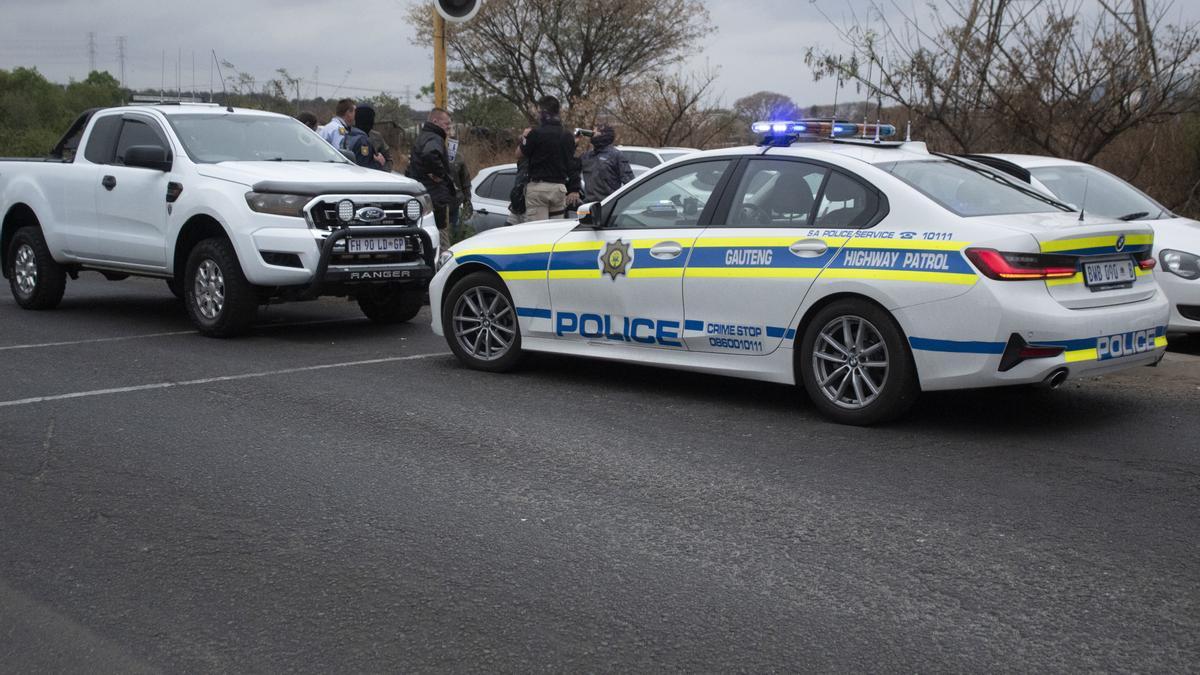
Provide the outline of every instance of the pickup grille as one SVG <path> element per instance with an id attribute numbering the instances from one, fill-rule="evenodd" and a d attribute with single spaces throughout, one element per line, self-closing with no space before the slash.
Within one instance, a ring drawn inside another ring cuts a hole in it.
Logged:
<path id="1" fill-rule="evenodd" d="M 394 226 L 413 225 L 419 222 L 419 218 L 415 220 L 408 220 L 406 212 L 406 208 L 411 198 L 394 198 L 368 199 L 353 199 L 356 210 L 371 206 L 380 208 L 384 210 L 386 216 L 383 220 L 368 222 L 354 221 L 350 225 Z M 337 217 L 337 204 L 344 198 L 331 198 L 320 200 L 312 204 L 308 211 L 311 223 L 316 229 L 330 231 L 342 226 Z"/>

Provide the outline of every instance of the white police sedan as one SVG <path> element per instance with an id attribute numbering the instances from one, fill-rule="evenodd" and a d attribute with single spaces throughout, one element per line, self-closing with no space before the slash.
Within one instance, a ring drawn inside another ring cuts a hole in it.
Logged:
<path id="1" fill-rule="evenodd" d="M 1175 215 L 1153 199 L 1125 181 L 1097 167 L 1081 162 L 1043 156 L 1003 154 L 967 156 L 1012 175 L 1067 203 L 1081 207 L 1088 213 L 1121 220 L 1144 222 L 1152 226 L 1155 234 L 1154 255 L 1159 262 L 1158 280 L 1171 304 L 1171 314 L 1168 326 L 1169 331 L 1200 333 L 1200 222 Z"/>
<path id="2" fill-rule="evenodd" d="M 828 137 L 866 133 L 855 124 L 808 121 L 755 125 L 766 134 L 762 145 L 697 153 L 657 167 L 598 204 L 584 205 L 577 221 L 551 221 L 489 231 L 461 242 L 444 254 L 430 289 L 434 329 L 468 367 L 492 371 L 510 370 L 525 351 L 568 354 L 803 385 L 820 412 L 841 423 L 870 424 L 901 416 L 921 391 L 1030 383 L 1061 384 L 1064 379 L 1156 363 L 1163 356 L 1168 305 L 1153 276 L 1152 233 L 1149 226 L 1088 216 L 975 162 L 929 153 L 922 144 Z"/>

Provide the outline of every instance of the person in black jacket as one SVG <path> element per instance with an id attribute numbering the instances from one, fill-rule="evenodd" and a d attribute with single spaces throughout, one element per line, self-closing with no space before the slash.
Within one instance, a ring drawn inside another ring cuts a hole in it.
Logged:
<path id="1" fill-rule="evenodd" d="M 380 170 L 384 170 L 385 158 L 379 151 L 374 141 L 369 136 L 374 126 L 375 114 L 374 108 L 366 104 L 361 104 L 356 107 L 355 124 L 345 139 L 346 147 L 354 156 L 355 163 L 364 167 Z"/>
<path id="2" fill-rule="evenodd" d="M 440 237 L 440 247 L 442 251 L 450 246 L 449 225 L 449 210 L 458 190 L 453 181 L 446 143 L 447 131 L 453 125 L 449 112 L 440 108 L 434 108 L 423 126 L 413 146 L 406 175 L 421 183 L 429 192 Z"/>
<path id="3" fill-rule="evenodd" d="M 611 126 L 605 125 L 597 129 L 591 140 L 592 149 L 586 152 L 581 158 L 584 189 L 584 202 L 596 202 L 600 201 L 634 178 L 630 164 L 625 158 L 620 150 L 615 147 L 615 131 Z"/>
<path id="4" fill-rule="evenodd" d="M 564 130 L 559 114 L 560 106 L 558 99 L 552 96 L 545 96 L 538 101 L 540 124 L 526 135 L 520 147 L 521 154 L 528 160 L 529 180 L 525 190 L 526 222 L 564 216 L 567 206 L 579 205 L 580 181 L 580 165 L 575 156 L 575 141 L 573 133 Z"/>

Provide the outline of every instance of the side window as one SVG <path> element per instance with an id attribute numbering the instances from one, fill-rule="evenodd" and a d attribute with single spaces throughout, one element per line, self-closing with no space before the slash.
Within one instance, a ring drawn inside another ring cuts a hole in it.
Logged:
<path id="1" fill-rule="evenodd" d="M 95 164 L 104 164 L 111 163 L 116 139 L 121 127 L 122 119 L 119 115 L 108 115 L 95 120 L 84 153 L 85 159 Z"/>
<path id="2" fill-rule="evenodd" d="M 815 226 L 826 228 L 862 228 L 867 226 L 876 215 L 879 203 L 877 194 L 858 181 L 834 171 L 827 181 L 816 216 Z"/>
<path id="3" fill-rule="evenodd" d="M 122 165 L 125 152 L 130 146 L 145 145 L 154 145 L 165 146 L 165 143 L 155 129 L 149 124 L 139 120 L 125 119 L 122 127 L 115 154 L 115 163 Z"/>
<path id="4" fill-rule="evenodd" d="M 495 174 L 494 174 L 487 177 L 479 186 L 475 191 L 476 196 L 484 198 L 492 198 L 491 187 L 495 180 Z"/>
<path id="5" fill-rule="evenodd" d="M 753 160 L 749 164 L 734 195 L 728 224 L 736 226 L 779 226 L 806 227 L 809 223 L 816 204 L 816 196 L 829 171 L 823 167 L 803 162 L 779 160 Z"/>
<path id="6" fill-rule="evenodd" d="M 491 185 L 490 194 L 492 199 L 505 202 L 509 201 L 516 179 L 516 172 L 505 171 L 499 172 L 495 175 Z"/>
<path id="7" fill-rule="evenodd" d="M 649 168 L 656 166 L 661 163 L 656 156 L 650 153 L 639 151 L 623 151 L 624 157 L 630 164 L 643 166 Z"/>
<path id="8" fill-rule="evenodd" d="M 609 222 L 616 228 L 659 228 L 692 227 L 697 225 L 720 180 L 730 165 L 730 160 L 715 160 L 688 164 L 672 168 L 646 180 L 618 200 L 615 204 Z"/>

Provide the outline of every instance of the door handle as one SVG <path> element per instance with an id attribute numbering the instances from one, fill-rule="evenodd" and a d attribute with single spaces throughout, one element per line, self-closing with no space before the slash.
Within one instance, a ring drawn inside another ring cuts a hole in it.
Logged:
<path id="1" fill-rule="evenodd" d="M 679 244 L 675 242 L 665 242 L 655 246 L 650 249 L 650 255 L 654 258 L 664 260 L 669 260 L 678 257 L 683 251 L 683 247 Z"/>
<path id="2" fill-rule="evenodd" d="M 789 246 L 789 251 L 795 255 L 802 257 L 816 257 L 825 253 L 829 247 L 823 240 L 817 239 L 805 239 L 796 242 Z"/>
<path id="3" fill-rule="evenodd" d="M 101 183 L 104 188 L 109 191 L 113 190 L 116 186 L 117 182 L 114 176 L 110 175 L 105 175 L 102 180 Z"/>
<path id="4" fill-rule="evenodd" d="M 488 215 L 491 213 L 486 209 L 479 208 L 481 209 L 475 209 L 475 213 L 482 215 Z"/>

